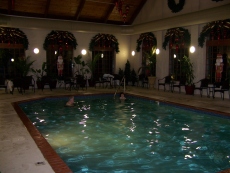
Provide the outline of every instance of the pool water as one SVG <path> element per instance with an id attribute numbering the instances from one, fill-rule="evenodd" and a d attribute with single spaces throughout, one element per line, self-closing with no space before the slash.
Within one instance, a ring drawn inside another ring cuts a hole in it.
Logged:
<path id="1" fill-rule="evenodd" d="M 75 97 L 76 107 L 64 107 L 69 98 L 48 98 L 20 104 L 22 109 L 41 133 L 74 173 L 170 173 L 214 173 L 230 168 L 230 118 L 222 116 L 167 104 L 156 101 L 142 99 L 131 96 L 127 96 L 126 100 L 122 101 L 117 98 L 115 100 L 112 95 L 80 96 Z"/>

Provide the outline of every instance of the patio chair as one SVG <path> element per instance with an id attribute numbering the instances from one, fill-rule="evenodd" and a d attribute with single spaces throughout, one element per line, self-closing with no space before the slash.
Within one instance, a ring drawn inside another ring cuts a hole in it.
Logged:
<path id="1" fill-rule="evenodd" d="M 34 76 L 25 76 L 23 79 L 23 85 L 26 85 L 24 86 L 23 86 L 24 94 L 25 92 L 25 88 L 26 90 L 28 86 L 29 87 L 28 90 L 31 86 L 32 88 L 32 90 L 35 94 L 35 81 L 33 77 Z"/>
<path id="2" fill-rule="evenodd" d="M 171 76 L 169 75 L 167 76 L 163 77 L 165 78 L 159 79 L 158 80 L 158 89 L 159 91 L 159 86 L 164 86 L 164 92 L 166 89 L 165 85 L 166 86 L 167 84 L 170 88 L 171 80 Z"/>
<path id="3" fill-rule="evenodd" d="M 146 86 L 148 88 L 149 87 L 148 78 L 145 74 L 140 74 L 138 80 L 138 86 L 140 81 L 143 88 L 144 87 Z"/>
<path id="4" fill-rule="evenodd" d="M 23 94 L 23 82 L 22 78 L 18 77 L 17 77 L 13 79 L 12 80 L 14 89 L 15 88 L 17 88 L 18 92 L 22 94 Z"/>
<path id="5" fill-rule="evenodd" d="M 114 76 L 113 80 L 113 84 L 115 88 L 120 85 L 121 81 L 121 76 L 117 74 L 111 74 Z"/>
<path id="6" fill-rule="evenodd" d="M 186 82 L 186 78 L 184 77 L 182 77 L 179 82 L 178 84 L 172 84 L 172 92 L 174 92 L 174 88 L 179 88 L 179 93 L 181 93 L 181 87 L 184 86 L 185 86 Z"/>
<path id="7" fill-rule="evenodd" d="M 44 90 L 44 86 L 47 85 L 49 85 L 50 90 L 52 91 L 51 82 L 51 78 L 48 76 L 44 76 L 41 78 L 42 88 L 41 87 L 42 91 Z"/>
<path id="8" fill-rule="evenodd" d="M 12 80 L 14 89 L 15 88 L 17 88 L 18 92 L 22 94 L 26 93 L 25 92 L 25 90 L 29 90 L 31 86 L 32 88 L 32 90 L 35 94 L 35 81 L 33 77 L 31 76 L 25 76 L 23 77 L 17 77 L 13 79 Z"/>
<path id="9" fill-rule="evenodd" d="M 104 88 L 103 78 L 102 77 L 99 77 L 95 80 L 94 85 L 95 89 L 98 83 L 101 88 L 103 86 Z"/>
<path id="10" fill-rule="evenodd" d="M 195 83 L 193 84 L 195 85 L 199 83 L 201 84 L 199 86 L 195 86 L 194 91 L 196 90 L 200 90 L 200 94 L 201 98 L 203 94 L 203 90 L 205 90 L 206 88 L 207 94 L 207 96 L 209 96 L 208 91 L 209 79 L 205 78 L 203 79 L 202 79 Z"/>
<path id="11" fill-rule="evenodd" d="M 78 89 L 80 88 L 84 89 L 84 87 L 87 91 L 87 79 L 84 79 L 86 78 L 82 75 L 76 75 L 77 82 L 76 85 Z"/>
<path id="12" fill-rule="evenodd" d="M 226 91 L 229 92 L 229 99 L 230 99 L 229 84 L 229 80 L 224 80 L 226 81 L 223 81 L 220 83 L 220 87 L 216 85 L 215 84 L 216 88 L 214 88 L 213 93 L 213 98 L 215 98 L 215 94 L 216 92 L 220 92 L 221 97 L 224 101 L 224 94 Z"/>
<path id="13" fill-rule="evenodd" d="M 75 86 L 73 85 L 77 85 L 76 84 L 75 80 L 71 77 L 65 77 L 64 80 L 64 86 L 66 91 L 67 89 L 70 90 Z"/>

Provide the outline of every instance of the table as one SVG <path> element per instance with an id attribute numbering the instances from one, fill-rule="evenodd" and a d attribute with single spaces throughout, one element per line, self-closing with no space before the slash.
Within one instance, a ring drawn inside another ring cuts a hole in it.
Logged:
<path id="1" fill-rule="evenodd" d="M 57 80 L 57 84 L 60 89 L 65 82 L 64 79 L 62 80 Z"/>
<path id="2" fill-rule="evenodd" d="M 103 83 L 109 82 L 110 84 L 111 89 L 113 87 L 112 84 L 112 83 L 114 76 L 110 74 L 104 74 L 103 77 L 104 81 L 103 79 Z"/>
<path id="3" fill-rule="evenodd" d="M 79 77 L 74 77 L 70 78 L 70 91 L 72 87 L 76 90 L 78 90 L 80 88 L 77 82 L 77 78 Z"/>
<path id="4" fill-rule="evenodd" d="M 216 88 L 214 84 L 209 84 L 208 87 L 208 96 L 209 98 L 211 93 L 212 93 L 212 97 L 214 97 L 214 89 Z"/>
<path id="5" fill-rule="evenodd" d="M 171 80 L 169 84 L 170 90 L 172 93 L 174 90 L 174 85 L 179 84 L 179 81 Z"/>

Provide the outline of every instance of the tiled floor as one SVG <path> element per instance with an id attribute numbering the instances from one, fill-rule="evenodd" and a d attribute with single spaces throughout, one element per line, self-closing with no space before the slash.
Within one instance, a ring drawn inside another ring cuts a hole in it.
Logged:
<path id="1" fill-rule="evenodd" d="M 0 163 L 0 173 L 48 173 L 57 172 L 64 173 L 71 172 L 53 152 L 49 150 L 49 145 L 42 142 L 40 134 L 35 131 L 27 130 L 13 107 L 12 102 L 16 102 L 30 99 L 34 99 L 49 96 L 75 95 L 80 94 L 109 93 L 115 93 L 116 89 L 114 88 L 108 89 L 96 88 L 88 88 L 88 90 L 81 90 L 77 91 L 75 90 L 70 91 L 62 89 L 56 89 L 52 91 L 46 88 L 43 92 L 36 90 L 35 94 L 31 91 L 27 91 L 23 96 L 16 91 L 15 91 L 14 95 L 6 94 L 4 90 L 0 90 Z M 176 92 L 172 93 L 167 91 L 165 92 L 161 90 L 141 88 L 139 87 L 129 87 L 126 89 L 126 93 L 128 93 L 153 98 L 160 101 L 171 102 L 191 106 L 195 108 L 213 110 L 211 111 L 218 112 L 230 117 L 230 101 L 228 97 L 224 100 L 217 98 L 208 98 L 204 95 L 202 98 L 198 95 L 191 96 Z M 51 167 L 49 163 L 45 158 L 48 158 L 50 155 L 53 159 L 51 164 L 58 165 L 56 169 Z M 41 153 L 40 149 L 45 150 L 46 156 Z M 30 136 L 29 133 L 33 133 L 34 139 Z M 34 141 L 39 142 L 38 146 Z M 121 88 L 118 93 L 122 91 Z"/>

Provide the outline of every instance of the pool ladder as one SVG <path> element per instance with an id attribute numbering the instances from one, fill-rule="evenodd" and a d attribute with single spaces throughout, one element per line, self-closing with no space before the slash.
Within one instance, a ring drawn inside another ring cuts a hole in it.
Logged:
<path id="1" fill-rule="evenodd" d="M 123 81 L 124 85 L 124 94 L 125 92 L 125 76 L 123 76 L 123 77 L 120 84 L 119 85 L 119 86 L 115 92 L 114 95 L 114 99 L 116 95 L 116 94 L 122 83 Z"/>

